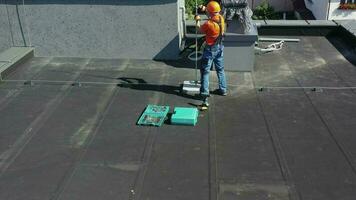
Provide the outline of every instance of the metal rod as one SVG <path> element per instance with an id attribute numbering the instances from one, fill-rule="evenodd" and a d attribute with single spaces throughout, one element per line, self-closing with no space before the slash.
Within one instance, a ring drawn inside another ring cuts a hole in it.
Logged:
<path id="1" fill-rule="evenodd" d="M 196 34 L 195 41 L 195 53 L 196 51 L 195 55 L 196 53 L 195 57 L 196 55 L 195 64 L 195 80 L 197 84 L 198 82 L 198 66 L 197 68 L 198 64 L 198 37 L 197 39 L 198 31 L 198 27 L 197 25 L 198 21 L 196 21 L 195 34 Z M 199 14 L 198 13 L 198 5 L 197 0 L 195 2 L 195 15 Z"/>
<path id="2" fill-rule="evenodd" d="M 300 42 L 300 39 L 296 39 L 284 38 L 259 38 L 258 40 L 262 42 L 277 42 L 281 41 L 288 42 Z"/>

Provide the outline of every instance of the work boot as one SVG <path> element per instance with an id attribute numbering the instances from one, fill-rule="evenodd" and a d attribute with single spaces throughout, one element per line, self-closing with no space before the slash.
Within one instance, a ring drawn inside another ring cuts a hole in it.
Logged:
<path id="1" fill-rule="evenodd" d="M 203 103 L 199 106 L 198 106 L 201 111 L 209 110 L 208 109 L 209 106 L 208 99 L 207 97 L 203 99 Z"/>
<path id="2" fill-rule="evenodd" d="M 219 95 L 223 96 L 227 96 L 227 91 L 221 91 Z"/>
<path id="3" fill-rule="evenodd" d="M 207 97 L 203 100 L 203 104 L 201 104 L 207 107 L 209 107 L 208 98 Z"/>
<path id="4" fill-rule="evenodd" d="M 221 96 L 227 96 L 227 91 L 224 91 L 220 89 L 216 89 L 213 93 Z"/>
<path id="5" fill-rule="evenodd" d="M 208 97 L 210 97 L 210 93 L 204 93 L 200 92 L 200 94 L 199 94 L 202 99 L 204 99 Z"/>

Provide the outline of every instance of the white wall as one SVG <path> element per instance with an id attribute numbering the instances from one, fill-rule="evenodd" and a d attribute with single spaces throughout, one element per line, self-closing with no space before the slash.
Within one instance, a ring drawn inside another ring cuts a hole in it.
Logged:
<path id="1" fill-rule="evenodd" d="M 355 19 L 356 21 L 356 11 L 346 10 L 340 10 L 338 9 L 340 2 L 339 0 L 331 0 L 329 16 L 329 20 L 349 19 Z"/>
<path id="2" fill-rule="evenodd" d="M 327 18 L 327 13 L 329 0 L 304 0 L 307 8 L 312 11 L 316 19 L 321 20 L 326 20 Z"/>
<path id="3" fill-rule="evenodd" d="M 268 0 L 268 1 L 272 7 L 273 6 L 276 10 L 277 11 L 292 11 L 293 9 L 293 5 L 291 1 L 292 0 Z M 252 9 L 252 5 L 254 5 L 254 8 L 260 4 L 263 0 L 247 0 L 249 1 L 249 5 Z"/>
<path id="4" fill-rule="evenodd" d="M 328 20 L 349 19 L 356 19 L 356 11 L 344 10 L 340 10 L 338 9 L 340 2 L 340 0 L 330 0 L 330 9 L 329 6 L 329 0 L 304 0 L 307 8 L 312 11 L 317 20 L 323 20 L 330 19 Z"/>

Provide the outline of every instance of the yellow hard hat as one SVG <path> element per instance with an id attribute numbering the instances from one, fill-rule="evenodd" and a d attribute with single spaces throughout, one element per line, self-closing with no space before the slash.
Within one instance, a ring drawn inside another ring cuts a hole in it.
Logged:
<path id="1" fill-rule="evenodd" d="M 209 13 L 213 13 L 220 12 L 221 10 L 219 3 L 218 3 L 215 1 L 210 1 L 207 5 L 207 9 Z"/>

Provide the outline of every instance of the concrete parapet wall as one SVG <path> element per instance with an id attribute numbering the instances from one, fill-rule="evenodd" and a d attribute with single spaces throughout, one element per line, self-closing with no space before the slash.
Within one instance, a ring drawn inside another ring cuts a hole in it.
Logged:
<path id="1" fill-rule="evenodd" d="M 22 6 L 22 1 L 6 1 L 0 4 L 0 39 L 0 50 L 11 44 L 13 46 L 29 46 L 30 44 L 35 47 L 36 56 L 85 57 L 110 58 L 155 59 L 178 59 L 179 47 L 178 22 L 177 18 L 179 10 L 177 0 L 107 0 L 101 1 L 79 0 L 25 0 L 25 7 Z M 10 34 L 12 32 L 14 42 L 12 43 Z M 10 27 L 7 19 L 8 16 L 10 20 Z"/>

